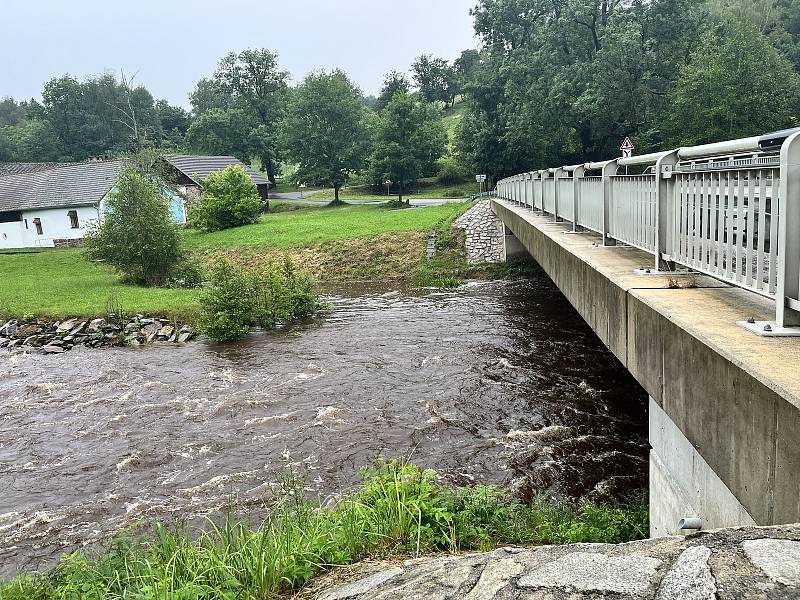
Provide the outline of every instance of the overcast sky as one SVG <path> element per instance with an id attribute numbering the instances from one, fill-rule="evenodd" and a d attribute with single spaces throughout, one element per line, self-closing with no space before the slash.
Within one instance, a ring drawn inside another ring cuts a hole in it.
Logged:
<path id="1" fill-rule="evenodd" d="M 145 85 L 157 97 L 188 108 L 188 95 L 199 78 L 213 74 L 217 60 L 227 52 L 263 46 L 279 53 L 281 65 L 297 80 L 314 68 L 343 68 L 368 95 L 379 91 L 384 73 L 392 69 L 406 70 L 417 55 L 427 52 L 453 60 L 463 49 L 476 47 L 469 10 L 477 0 L 28 0 L 0 0 L 0 97 L 11 96 L 17 99 L 39 98 L 44 81 L 67 73 L 80 79 L 107 71 L 137 73 L 135 82 Z"/>

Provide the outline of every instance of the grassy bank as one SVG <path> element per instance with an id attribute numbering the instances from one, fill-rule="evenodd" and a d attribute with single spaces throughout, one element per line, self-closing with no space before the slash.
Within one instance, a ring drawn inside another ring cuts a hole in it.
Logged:
<path id="1" fill-rule="evenodd" d="M 425 240 L 429 231 L 450 221 L 469 206 L 463 202 L 440 206 L 408 210 L 388 210 L 379 206 L 307 207 L 265 215 L 255 224 L 208 234 L 188 230 L 183 233 L 186 247 L 201 260 L 210 261 L 215 254 L 222 252 L 237 260 L 256 263 L 290 254 L 300 267 L 306 269 L 323 281 L 375 280 L 399 278 L 412 279 L 423 257 Z M 107 300 L 112 296 L 127 311 L 161 314 L 191 321 L 198 308 L 196 290 L 147 288 L 121 284 L 118 275 L 108 266 L 88 262 L 78 248 L 39 250 L 0 251 L 0 316 L 36 315 L 41 317 L 94 316 L 106 313 Z"/>
<path id="2" fill-rule="evenodd" d="M 65 557 L 54 570 L 42 575 L 25 577 L 0 585 L 0 598 L 9 600 L 57 598 L 266 598 L 301 587 L 314 576 L 334 566 L 349 564 L 367 558 L 405 557 L 440 552 L 486 550 L 498 545 L 587 542 L 620 542 L 647 537 L 647 507 L 642 503 L 627 509 L 586 505 L 579 507 L 553 505 L 541 500 L 529 505 L 510 500 L 500 489 L 484 486 L 450 489 L 439 484 L 435 474 L 404 463 L 379 463 L 364 472 L 364 483 L 358 492 L 328 508 L 305 498 L 301 483 L 295 482 L 270 504 L 269 518 L 256 529 L 230 518 L 198 535 L 183 527 L 156 526 L 154 533 L 142 537 L 119 539 L 105 553 L 93 558 L 78 553 Z"/>

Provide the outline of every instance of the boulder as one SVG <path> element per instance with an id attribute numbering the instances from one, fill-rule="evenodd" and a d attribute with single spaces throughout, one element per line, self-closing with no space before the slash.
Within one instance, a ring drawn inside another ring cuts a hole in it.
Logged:
<path id="1" fill-rule="evenodd" d="M 90 321 L 86 332 L 93 333 L 97 333 L 102 329 L 106 322 L 105 318 L 97 318 Z"/>
<path id="2" fill-rule="evenodd" d="M 144 336 L 149 339 L 153 336 L 157 335 L 161 328 L 161 323 L 156 323 L 151 321 L 150 323 L 141 328 L 140 333 Z"/>
<path id="3" fill-rule="evenodd" d="M 85 328 L 88 322 L 84 321 L 83 321 L 69 331 L 69 336 L 74 336 L 82 332 Z"/>
<path id="4" fill-rule="evenodd" d="M 18 325 L 16 320 L 10 320 L 3 325 L 0 329 L 0 336 L 7 337 L 13 337 L 16 333 L 18 329 Z"/>
<path id="5" fill-rule="evenodd" d="M 81 324 L 81 320 L 77 318 L 72 318 L 74 319 L 69 319 L 62 322 L 57 326 L 57 331 L 60 333 L 69 331 Z"/>
<path id="6" fill-rule="evenodd" d="M 49 344 L 50 345 L 43 346 L 42 349 L 45 353 L 55 354 L 62 353 L 66 351 L 63 347 L 57 345 Z"/>
<path id="7" fill-rule="evenodd" d="M 159 338 L 168 338 L 173 335 L 175 329 L 173 325 L 167 324 L 160 328 L 157 334 Z"/>
<path id="8" fill-rule="evenodd" d="M 177 342 L 182 343 L 184 343 L 188 341 L 192 338 L 193 334 L 191 331 L 185 331 L 178 336 L 177 341 Z"/>

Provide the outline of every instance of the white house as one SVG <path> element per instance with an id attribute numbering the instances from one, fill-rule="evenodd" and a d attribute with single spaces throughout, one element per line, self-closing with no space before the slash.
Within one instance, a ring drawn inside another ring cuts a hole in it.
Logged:
<path id="1" fill-rule="evenodd" d="M 76 245 L 83 237 L 88 224 L 101 218 L 104 209 L 103 202 L 116 183 L 124 167 L 124 161 L 91 161 L 80 163 L 0 163 L 0 248 L 53 247 Z M 172 199 L 170 208 L 177 223 L 186 223 L 186 214 L 182 198 L 176 196 Z"/>

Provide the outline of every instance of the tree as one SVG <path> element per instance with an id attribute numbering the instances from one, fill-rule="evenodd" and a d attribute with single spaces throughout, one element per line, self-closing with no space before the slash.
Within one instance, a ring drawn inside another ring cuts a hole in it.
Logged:
<path id="1" fill-rule="evenodd" d="M 458 59 L 453 62 L 453 67 L 456 77 L 458 83 L 459 93 L 463 90 L 466 85 L 471 81 L 480 63 L 481 58 L 478 50 L 473 49 L 463 50 Z"/>
<path id="2" fill-rule="evenodd" d="M 278 66 L 278 54 L 266 49 L 248 49 L 238 53 L 231 52 L 220 60 L 213 79 L 218 89 L 228 94 L 237 108 L 249 112 L 253 121 L 253 128 L 262 126 L 269 131 L 275 131 L 285 109 L 289 73 Z M 259 158 L 271 182 L 275 181 L 278 154 L 277 147 L 277 136 L 273 136 L 268 144 L 264 144 L 266 138 L 261 134 L 262 150 Z"/>
<path id="3" fill-rule="evenodd" d="M 160 127 L 163 133 L 178 132 L 183 135 L 185 135 L 190 124 L 190 117 L 186 110 L 180 107 L 170 105 L 166 100 L 160 99 L 155 104 L 155 109 L 160 123 Z"/>
<path id="4" fill-rule="evenodd" d="M 31 162 L 46 161 L 59 161 L 63 155 L 60 140 L 48 121 L 36 120 L 29 120 L 13 128 L 8 128 L 10 145 L 13 150 L 14 160 Z"/>
<path id="5" fill-rule="evenodd" d="M 213 79 L 205 78 L 201 78 L 190 95 L 190 101 L 192 108 L 192 113 L 194 117 L 198 117 L 205 112 L 214 108 L 225 110 L 229 108 L 232 102 L 232 98 L 222 87 L 221 83 Z"/>
<path id="6" fill-rule="evenodd" d="M 375 110 L 383 110 L 389 103 L 397 92 L 408 93 L 411 87 L 410 83 L 405 75 L 393 69 L 385 76 L 383 86 L 375 104 Z"/>
<path id="7" fill-rule="evenodd" d="M 249 138 L 254 125 L 248 114 L 243 110 L 235 108 L 226 109 L 212 108 L 194 119 L 187 131 L 186 140 L 190 147 L 199 152 L 214 155 L 233 155 L 246 163 L 250 161 L 252 154 L 252 146 Z"/>
<path id="8" fill-rule="evenodd" d="M 263 207 L 256 185 L 248 173 L 239 165 L 230 165 L 223 170 L 214 172 L 200 182 L 203 191 L 199 203 L 190 210 L 189 220 L 193 227 L 208 232 L 249 224 L 257 220 Z"/>
<path id="9" fill-rule="evenodd" d="M 397 93 L 383 111 L 378 114 L 374 127 L 374 147 L 370 161 L 370 169 L 373 179 L 377 182 L 387 178 L 397 182 L 399 186 L 399 200 L 402 201 L 405 184 L 413 181 L 427 174 L 434 174 L 436 167 L 435 161 L 444 154 L 447 136 L 439 110 L 431 104 L 417 101 L 407 93 Z"/>
<path id="10" fill-rule="evenodd" d="M 116 268 L 129 282 L 151 286 L 161 285 L 166 282 L 175 267 L 183 257 L 177 228 L 172 219 L 168 204 L 157 178 L 129 166 L 121 175 L 105 206 L 106 212 L 101 222 L 92 224 L 85 237 L 86 253 L 91 260 L 102 260 Z"/>
<path id="11" fill-rule="evenodd" d="M 672 98 L 674 108 L 671 112 L 671 137 L 676 144 L 695 144 L 754 135 L 795 125 L 800 103 L 800 79 L 789 61 L 780 55 L 763 35 L 750 24 L 740 22 L 731 26 L 731 31 L 718 35 L 711 33 L 705 35 L 686 66 L 681 69 Z"/>
<path id="12" fill-rule="evenodd" d="M 454 102 L 457 91 L 456 72 L 445 59 L 435 58 L 430 55 L 420 55 L 412 65 L 412 70 L 414 74 L 414 81 L 419 90 L 421 96 L 429 102 L 440 101 L 446 104 Z"/>
<path id="13" fill-rule="evenodd" d="M 367 152 L 367 134 L 362 93 L 341 70 L 329 72 L 311 72 L 293 93 L 281 131 L 282 143 L 290 160 L 299 165 L 297 175 L 302 179 L 332 186 L 335 191 L 335 203 L 339 202 L 339 190 L 349 179 L 352 174 L 363 167 Z"/>

